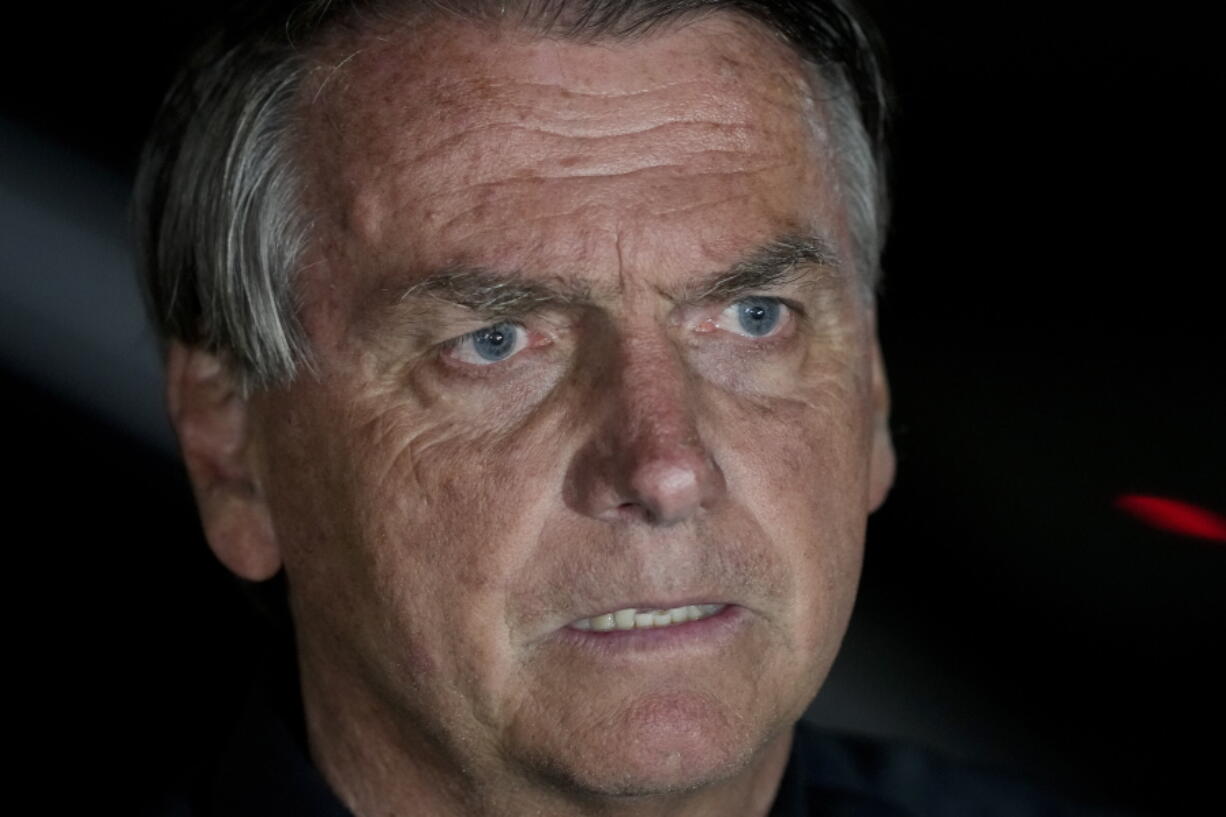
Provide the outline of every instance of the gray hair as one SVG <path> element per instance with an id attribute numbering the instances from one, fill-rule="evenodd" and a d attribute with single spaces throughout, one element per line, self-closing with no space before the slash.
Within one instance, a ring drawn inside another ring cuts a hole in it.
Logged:
<path id="1" fill-rule="evenodd" d="M 303 181 L 295 161 L 296 139 L 305 120 L 300 94 L 314 49 L 338 28 L 359 28 L 374 15 L 391 11 L 451 15 L 476 22 L 510 21 L 526 29 L 582 41 L 633 37 L 680 18 L 725 11 L 756 19 L 787 42 L 817 71 L 826 94 L 822 100 L 856 265 L 870 293 L 878 281 L 888 210 L 885 164 L 886 89 L 879 48 L 863 15 L 846 0 L 375 0 L 276 0 L 262 4 L 239 3 L 239 18 L 229 20 L 204 42 L 180 73 L 164 103 L 142 157 L 134 201 L 140 271 L 148 307 L 161 336 L 204 347 L 228 358 L 248 388 L 286 383 L 310 361 L 307 341 L 299 321 L 293 280 L 310 238 L 310 226 L 300 204 Z"/>

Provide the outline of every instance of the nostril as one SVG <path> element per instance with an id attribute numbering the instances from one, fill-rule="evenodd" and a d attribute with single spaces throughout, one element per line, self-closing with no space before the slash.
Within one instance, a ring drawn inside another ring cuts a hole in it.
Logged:
<path id="1" fill-rule="evenodd" d="M 613 508 L 604 517 L 607 521 L 624 522 L 634 521 L 651 523 L 655 523 L 655 515 L 651 508 L 642 503 L 636 502 L 625 502 Z"/>

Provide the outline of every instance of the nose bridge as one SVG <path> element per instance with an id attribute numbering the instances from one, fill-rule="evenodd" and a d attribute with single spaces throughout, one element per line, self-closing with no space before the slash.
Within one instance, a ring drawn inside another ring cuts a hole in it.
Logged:
<path id="1" fill-rule="evenodd" d="M 703 448 L 698 429 L 698 408 L 695 391 L 679 353 L 665 339 L 626 341 L 620 345 L 610 380 L 613 403 L 612 419 L 622 455 L 634 461 L 665 459 Z"/>
<path id="2" fill-rule="evenodd" d="M 580 509 L 587 515 L 610 521 L 636 520 L 665 525 L 681 522 L 719 499 L 723 491 L 723 478 L 699 431 L 700 411 L 698 389 L 687 369 L 682 355 L 667 338 L 654 335 L 621 338 L 606 366 L 599 393 L 603 405 L 598 407 L 594 436 L 577 460 L 575 477 Z"/>

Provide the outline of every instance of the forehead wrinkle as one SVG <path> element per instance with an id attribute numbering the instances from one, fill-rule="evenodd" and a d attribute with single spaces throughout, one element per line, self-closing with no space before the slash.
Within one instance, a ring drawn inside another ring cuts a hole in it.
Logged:
<path id="1" fill-rule="evenodd" d="M 365 172 L 369 181 L 365 189 L 353 190 L 347 200 L 345 221 L 368 238 L 375 240 L 397 203 L 428 212 L 438 229 L 445 230 L 470 216 L 484 214 L 499 201 L 534 192 L 550 182 L 559 189 L 549 195 L 556 205 L 558 195 L 580 195 L 588 181 L 604 183 L 631 182 L 641 174 L 659 174 L 661 179 L 716 180 L 770 172 L 805 159 L 802 155 L 784 153 L 781 149 L 747 151 L 742 142 L 758 129 L 752 125 L 737 125 L 718 132 L 719 124 L 691 120 L 654 124 L 614 136 L 565 136 L 542 133 L 536 128 L 513 123 L 487 123 L 450 135 L 407 156 L 388 157 L 386 161 L 372 163 Z M 422 169 L 431 163 L 464 168 L 460 177 L 446 183 Z M 498 141 L 512 153 L 501 152 L 497 161 L 488 154 L 489 137 L 501 130 Z M 369 179 L 374 170 L 382 171 L 382 180 Z M 624 187 L 604 189 L 605 198 Z M 523 141 L 530 132 L 537 141 Z"/>
<path id="2" fill-rule="evenodd" d="M 575 89 L 556 81 L 537 81 L 521 78 L 464 77 L 454 78 L 445 75 L 431 79 L 428 87 L 436 96 L 456 100 L 471 100 L 473 105 L 497 99 L 499 107 L 538 110 L 555 103 L 559 106 L 548 111 L 564 121 L 580 121 L 605 113 L 616 116 L 617 108 L 601 108 L 600 102 L 611 101 L 619 104 L 628 99 L 661 94 L 690 86 L 706 86 L 712 84 L 712 79 L 706 78 L 653 82 L 648 86 L 629 89 L 605 90 Z M 590 110 L 575 107 L 588 102 L 594 107 Z M 520 93 L 529 96 L 528 101 L 519 101 Z M 543 90 L 548 96 L 540 96 Z M 600 46 L 592 43 L 593 48 Z"/>
<path id="3" fill-rule="evenodd" d="M 620 91 L 593 92 L 570 90 L 560 85 L 517 81 L 488 81 L 481 77 L 428 85 L 427 91 L 435 102 L 445 102 L 461 114 L 485 114 L 492 110 L 505 111 L 518 116 L 517 122 L 534 115 L 579 128 L 609 124 L 613 133 L 619 132 L 628 102 L 644 113 L 654 113 L 663 120 L 682 121 L 691 117 L 720 124 L 753 124 L 758 116 L 734 100 L 735 93 L 744 83 L 714 77 L 665 83 L 651 88 Z M 788 74 L 772 73 L 779 81 L 759 87 L 755 102 L 786 114 L 809 113 L 813 95 L 812 80 L 794 81 Z M 678 88 L 696 88 L 686 108 L 678 108 L 671 100 Z"/>
<path id="4" fill-rule="evenodd" d="M 360 164 L 341 169 L 352 194 L 364 187 L 384 188 L 396 172 L 416 176 L 414 198 L 419 202 L 443 191 L 429 190 L 430 175 L 418 166 L 427 159 L 456 165 L 469 181 L 482 181 L 506 172 L 538 176 L 533 159 L 557 160 L 538 144 L 534 150 L 502 151 L 514 166 L 480 160 L 488 153 L 488 141 L 499 128 L 557 138 L 559 152 L 574 138 L 573 155 L 583 158 L 570 171 L 577 175 L 604 175 L 617 162 L 608 156 L 591 155 L 596 137 L 633 140 L 671 126 L 668 156 L 656 156 L 656 162 L 677 156 L 679 137 L 689 146 L 683 153 L 703 152 L 706 163 L 735 163 L 740 142 L 761 127 L 761 106 L 783 108 L 792 116 L 803 111 L 810 95 L 801 61 L 786 46 L 771 42 L 767 48 L 757 24 L 734 15 L 710 18 L 689 20 L 677 30 L 715 28 L 706 35 L 716 37 L 721 69 L 697 79 L 645 74 L 639 84 L 611 89 L 603 81 L 561 82 L 537 65 L 536 76 L 500 76 L 495 54 L 538 48 L 537 62 L 551 62 L 556 49 L 630 54 L 659 40 L 671 27 L 639 40 L 546 43 L 537 32 L 484 30 L 470 21 L 448 25 L 439 20 L 421 29 L 364 30 L 329 55 L 329 73 L 344 73 L 346 82 L 330 82 L 333 90 L 348 89 L 350 93 L 313 94 L 311 106 L 336 114 L 337 128 L 348 135 L 328 152 L 365 157 Z M 467 72 L 408 70 L 443 53 L 444 43 L 472 56 Z M 378 201 L 350 202 L 348 221 L 375 235 L 387 215 Z M 737 93 L 756 70 L 766 74 L 756 82 L 751 106 Z M 639 113 L 628 130 L 625 104 L 634 100 Z M 679 88 L 691 88 L 681 108 L 669 94 Z M 630 152 L 626 144 L 606 142 L 619 158 Z M 785 62 L 767 59 L 763 51 L 780 52 Z M 729 40 L 753 47 L 735 51 Z M 373 137 L 377 130 L 401 136 Z M 387 128 L 371 127 L 381 121 Z"/>
<path id="5" fill-rule="evenodd" d="M 421 146 L 414 145 L 412 154 L 391 156 L 381 164 L 384 172 L 390 170 L 422 178 L 413 185 L 415 196 L 423 200 L 485 186 L 521 185 L 594 176 L 614 177 L 652 169 L 671 170 L 685 176 L 763 171 L 800 158 L 765 140 L 749 149 L 761 127 L 751 124 L 731 124 L 692 119 L 641 124 L 599 134 L 565 134 L 539 125 L 501 121 L 473 124 Z M 463 167 L 460 186 L 431 180 L 423 168 L 437 164 Z M 504 146 L 491 156 L 490 142 Z"/>
<path id="6" fill-rule="evenodd" d="M 439 113 L 449 112 L 461 121 L 474 115 L 483 120 L 493 110 L 548 117 L 556 124 L 571 124 L 594 135 L 618 133 L 625 118 L 624 104 L 635 98 L 648 97 L 636 105 L 653 111 L 660 120 L 694 117 L 693 101 L 702 100 L 699 117 L 721 125 L 751 124 L 759 113 L 729 104 L 744 81 L 741 70 L 750 64 L 762 69 L 761 60 L 734 53 L 725 54 L 724 63 L 736 67 L 693 81 L 653 76 L 646 87 L 612 90 L 524 78 L 497 79 L 499 64 L 490 64 L 490 42 L 472 61 L 472 70 L 481 75 L 456 78 L 444 72 L 405 72 L 405 63 L 429 58 L 434 52 L 420 53 L 426 42 L 397 54 L 406 44 L 396 37 L 386 37 L 377 49 L 366 38 L 357 41 L 373 53 L 368 65 L 360 67 L 347 65 L 361 49 L 352 46 L 330 62 L 328 76 L 312 96 L 317 102 L 323 87 L 342 66 L 367 92 L 357 101 L 344 94 L 329 94 L 330 107 L 362 132 L 367 131 L 372 113 L 416 119 L 422 105 Z M 796 64 L 769 67 L 770 81 L 756 89 L 755 103 L 783 107 L 794 113 L 804 106 L 804 82 Z M 515 48 L 544 45 L 537 36 L 495 38 L 494 44 Z M 689 98 L 686 110 L 677 110 L 671 101 L 673 90 L 688 85 L 700 86 Z M 354 100 L 363 111 L 355 118 L 342 115 Z M 392 100 L 414 85 L 419 90 L 399 104 Z M 456 34 L 479 34 L 471 26 L 463 26 L 448 39 L 454 41 Z M 640 47 L 637 43 L 604 49 L 615 51 Z M 428 117 L 426 135 L 437 127 L 434 117 Z M 375 99 L 381 103 L 375 112 L 366 104 Z M 601 51 L 601 45 L 592 44 L 584 48 Z M 397 129 L 403 129 L 409 122 L 396 122 Z M 608 121 L 607 130 L 593 123 Z M 658 106 L 651 97 L 663 97 Z M 562 43 L 571 48 L 577 43 Z"/>
<path id="7" fill-rule="evenodd" d="M 680 134 L 668 133 L 668 137 L 686 136 L 696 144 L 708 144 L 714 141 L 711 135 L 719 135 L 721 143 L 739 145 L 743 140 L 743 134 L 752 134 L 761 129 L 757 123 L 722 121 L 714 118 L 680 117 L 668 117 L 638 127 L 624 124 L 629 117 L 623 117 L 615 128 L 606 128 L 584 132 L 578 129 L 567 131 L 551 128 L 543 124 L 526 124 L 522 121 L 503 120 L 497 119 L 470 125 L 438 139 L 417 153 L 397 158 L 398 164 L 415 164 L 436 155 L 445 155 L 451 148 L 479 138 L 489 131 L 506 131 L 508 136 L 523 134 L 531 137 L 554 138 L 556 142 L 609 143 L 654 133 L 661 130 L 679 131 Z M 735 152 L 726 148 L 707 148 L 713 152 Z"/>
<path id="8" fill-rule="evenodd" d="M 696 170 L 730 171 L 763 169 L 758 166 L 792 159 L 793 149 L 782 150 L 778 125 L 768 129 L 761 121 L 743 120 L 705 111 L 655 112 L 643 116 L 622 111 L 616 122 L 560 123 L 547 116 L 509 118 L 501 110 L 488 117 L 475 117 L 466 121 L 445 119 L 421 134 L 422 138 L 406 139 L 386 156 L 381 168 L 420 174 L 420 168 L 429 164 L 451 164 L 466 169 L 465 177 L 472 182 L 541 179 L 631 171 L 647 167 L 697 163 Z M 490 143 L 503 146 L 491 156 Z M 565 172 L 557 173 L 560 161 Z"/>
<path id="9" fill-rule="evenodd" d="M 564 175 L 472 183 L 444 193 L 435 193 L 423 200 L 443 210 L 452 200 L 471 201 L 475 191 L 490 191 L 485 198 L 437 221 L 437 229 L 442 232 L 466 227 L 469 236 L 503 232 L 505 225 L 480 226 L 480 221 L 491 209 L 509 200 L 513 205 L 519 197 L 535 195 L 548 197 L 562 205 L 530 216 L 518 216 L 513 220 L 517 227 L 575 217 L 587 213 L 614 210 L 638 193 L 631 185 L 641 178 L 668 180 L 682 178 L 691 182 L 703 180 L 713 183 L 726 179 L 736 180 L 754 174 L 785 169 L 787 165 L 765 164 L 741 170 L 687 172 L 684 164 L 668 163 L 614 172 L 580 172 Z M 670 195 L 659 194 L 660 201 L 633 201 L 635 205 L 658 215 L 674 214 L 750 197 L 753 192 L 710 193 L 705 189 Z M 594 184 L 602 184 L 598 195 L 591 194 L 587 189 Z M 679 198 L 684 198 L 685 204 L 673 204 Z"/>

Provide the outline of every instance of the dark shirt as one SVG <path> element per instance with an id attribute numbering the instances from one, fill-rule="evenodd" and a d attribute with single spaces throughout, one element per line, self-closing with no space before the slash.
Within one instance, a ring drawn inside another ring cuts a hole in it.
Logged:
<path id="1" fill-rule="evenodd" d="M 1102 812 L 1062 805 L 1024 784 L 948 762 L 922 750 L 888 745 L 869 740 L 830 735 L 803 721 L 797 725 L 792 752 L 770 817 L 1029 817 L 1098 814 Z M 198 769 L 189 782 L 152 813 L 163 817 L 354 817 L 335 795 L 309 759 L 301 717 L 301 703 L 291 686 L 262 684 L 252 693 L 228 744 L 208 768 Z"/>

